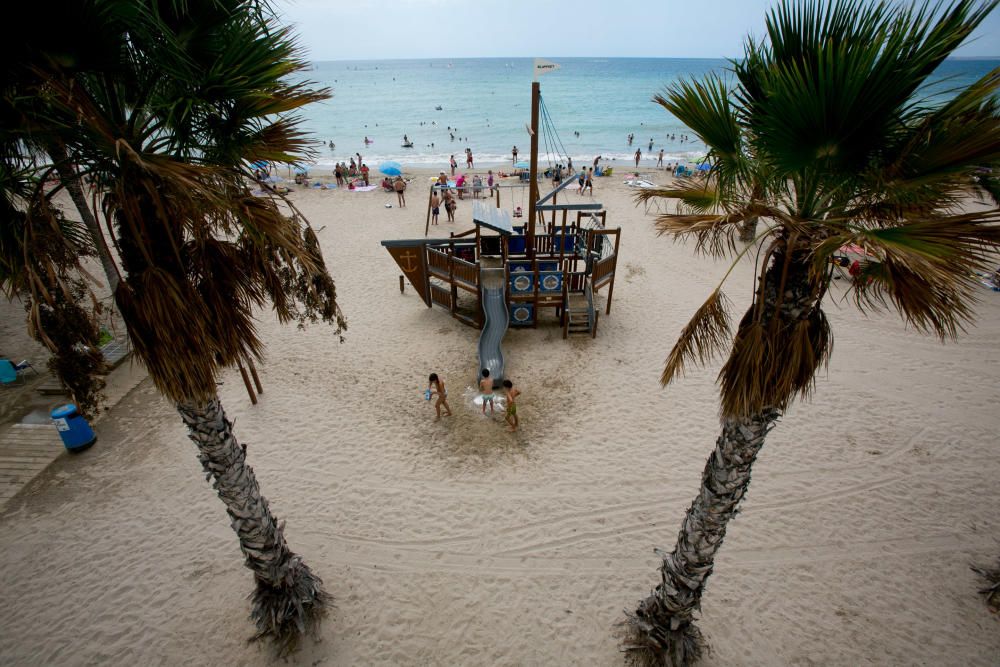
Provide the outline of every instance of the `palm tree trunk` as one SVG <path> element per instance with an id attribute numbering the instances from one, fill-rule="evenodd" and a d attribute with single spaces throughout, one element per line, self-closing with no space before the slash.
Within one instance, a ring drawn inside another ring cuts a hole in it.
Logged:
<path id="1" fill-rule="evenodd" d="M 255 622 L 258 631 L 254 639 L 269 637 L 274 640 L 280 656 L 291 652 L 306 629 L 315 632 L 331 598 L 323 589 L 322 582 L 299 557 L 290 551 L 283 536 L 283 526 L 271 514 L 267 500 L 262 496 L 252 468 L 246 464 L 246 450 L 237 441 L 219 400 L 215 398 L 205 403 L 178 403 L 177 408 L 189 430 L 189 437 L 198 447 L 198 456 L 206 473 L 214 479 L 213 486 L 225 504 L 245 558 L 245 565 L 254 572 L 256 588 L 251 595 L 252 604 L 251 617 Z"/>
<path id="2" fill-rule="evenodd" d="M 768 410 L 749 418 L 725 419 L 714 451 L 707 461 L 702 478 L 701 491 L 692 504 L 682 524 L 674 551 L 670 555 L 657 551 L 662 556 L 661 581 L 649 597 L 641 601 L 635 613 L 629 615 L 631 623 L 638 632 L 634 642 L 627 647 L 644 652 L 654 663 L 679 666 L 694 663 L 701 655 L 701 634 L 694 622 L 706 581 L 712 571 L 715 555 L 722 543 L 729 520 L 734 516 L 750 482 L 751 466 L 764 442 L 766 435 L 780 415 L 779 410 Z"/>
<path id="3" fill-rule="evenodd" d="M 641 601 L 634 613 L 625 612 L 632 632 L 624 648 L 661 665 L 685 666 L 696 662 L 702 654 L 703 637 L 694 623 L 707 580 L 713 569 L 715 556 L 722 543 L 729 520 L 735 515 L 749 485 L 752 465 L 767 436 L 790 397 L 779 397 L 774 407 L 765 407 L 748 416 L 722 418 L 722 432 L 704 469 L 700 491 L 689 509 L 681 527 L 674 550 L 669 554 L 656 550 L 662 558 L 661 581 L 646 599 Z M 765 328 L 773 327 L 777 337 L 773 349 L 785 349 L 787 332 L 796 329 L 797 323 L 810 319 L 821 329 L 825 321 L 818 306 L 821 295 L 811 277 L 809 254 L 797 249 L 789 259 L 782 250 L 772 255 L 772 261 L 765 273 L 758 296 L 764 302 L 760 317 Z M 759 301 L 754 301 L 743 320 L 735 340 L 741 340 L 750 326 L 757 324 L 754 317 Z M 825 354 L 825 332 L 819 330 L 819 348 L 812 349 L 811 363 L 818 364 Z M 810 378 L 815 369 L 813 365 L 809 370 Z"/>
<path id="4" fill-rule="evenodd" d="M 756 216 L 747 218 L 741 226 L 739 233 L 739 239 L 741 242 L 748 243 L 752 242 L 756 237 L 756 230 L 759 218 Z"/>
<path id="5" fill-rule="evenodd" d="M 66 188 L 80 215 L 83 222 L 92 238 L 105 274 L 109 282 L 109 292 L 114 294 L 120 281 L 120 275 L 116 264 L 111 254 L 100 226 L 88 204 L 78 175 L 70 163 L 64 146 L 57 142 L 53 142 L 45 148 L 52 159 L 56 170 L 62 183 Z"/>

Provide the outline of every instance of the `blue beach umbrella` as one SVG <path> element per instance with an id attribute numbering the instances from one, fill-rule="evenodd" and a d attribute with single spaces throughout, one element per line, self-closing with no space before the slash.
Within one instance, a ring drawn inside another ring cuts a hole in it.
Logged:
<path id="1" fill-rule="evenodd" d="M 708 171 L 712 168 L 710 164 L 707 162 L 703 162 L 696 167 L 700 171 Z"/>
<path id="2" fill-rule="evenodd" d="M 384 161 L 379 166 L 380 173 L 390 176 L 399 176 L 402 172 L 402 167 L 398 162 L 392 161 Z"/>
<path id="3" fill-rule="evenodd" d="M 268 170 L 269 166 L 268 162 L 264 161 L 256 161 L 250 164 L 253 169 L 259 169 Z"/>
<path id="4" fill-rule="evenodd" d="M 515 163 L 514 163 L 513 167 L 519 169 L 526 169 L 530 168 L 530 163 L 526 161 L 519 161 Z"/>
<path id="5" fill-rule="evenodd" d="M 293 165 L 293 169 L 296 174 L 308 174 L 308 166 L 296 163 Z"/>

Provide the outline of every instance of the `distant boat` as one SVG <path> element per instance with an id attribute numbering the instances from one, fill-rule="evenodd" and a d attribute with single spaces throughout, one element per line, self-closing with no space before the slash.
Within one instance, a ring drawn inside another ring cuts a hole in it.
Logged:
<path id="1" fill-rule="evenodd" d="M 435 107 L 435 110 L 441 111 L 442 110 L 442 106 L 439 105 Z"/>
<path id="2" fill-rule="evenodd" d="M 401 143 L 401 147 L 406 148 L 413 148 L 414 146 L 413 142 L 406 142 L 402 144 Z"/>

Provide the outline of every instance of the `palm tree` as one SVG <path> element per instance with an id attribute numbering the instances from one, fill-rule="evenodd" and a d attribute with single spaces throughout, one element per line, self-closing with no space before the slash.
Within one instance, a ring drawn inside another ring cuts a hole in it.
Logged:
<path id="1" fill-rule="evenodd" d="M 971 318 L 977 277 L 1000 242 L 1000 209 L 968 215 L 959 209 L 977 165 L 995 163 L 1000 153 L 1000 124 L 994 100 L 1000 71 L 994 71 L 967 88 L 940 97 L 926 87 L 937 66 L 962 43 L 998 2 L 965 0 L 916 7 L 868 0 L 784 1 L 768 13 L 766 41 L 747 40 L 744 57 L 731 63 L 731 73 L 680 83 L 653 98 L 708 144 L 713 168 L 708 179 L 674 189 L 642 192 L 640 200 L 665 196 L 676 200 L 676 211 L 656 219 L 659 233 L 695 238 L 697 250 L 716 256 L 736 253 L 736 237 L 744 221 L 757 217 L 770 222 L 759 236 L 763 254 L 756 277 L 755 298 L 732 335 L 726 297 L 717 287 L 682 331 L 667 360 L 660 382 L 669 384 L 692 362 L 703 363 L 729 350 L 719 375 L 722 431 L 704 469 L 700 491 L 686 514 L 672 553 L 661 552 L 660 584 L 628 616 L 628 649 L 661 664 L 687 665 L 699 659 L 703 641 L 694 621 L 717 552 L 749 484 L 752 465 L 769 432 L 796 396 L 807 397 L 814 388 L 815 374 L 832 352 L 832 333 L 822 307 L 834 270 L 831 259 L 845 243 L 861 246 L 869 257 L 850 285 L 854 303 L 863 310 L 895 309 L 909 325 L 943 339 L 955 338 Z"/>
<path id="2" fill-rule="evenodd" d="M 0 274 L 9 289 L 15 282 L 29 290 L 36 308 L 53 301 L 51 283 L 44 279 L 69 255 L 77 272 L 79 253 L 104 248 L 113 264 L 104 266 L 136 356 L 145 365 L 155 386 L 175 404 L 198 450 L 199 460 L 224 504 L 255 582 L 251 612 L 259 638 L 272 637 L 280 653 L 290 650 L 305 631 L 315 628 L 329 600 L 320 580 L 286 544 L 283 527 L 272 514 L 216 394 L 216 378 L 222 368 L 262 355 L 263 345 L 256 333 L 253 314 L 270 303 L 281 322 L 329 322 L 339 335 L 346 326 L 315 235 L 300 214 L 286 215 L 277 201 L 251 196 L 247 186 L 251 160 L 290 162 L 301 159 L 307 144 L 292 111 L 329 95 L 291 77 L 306 67 L 289 31 L 277 25 L 266 0 L 215 0 L 198 4 L 167 0 L 91 0 L 68 4 L 37 22 L 25 21 L 0 84 L 0 168 L 26 177 L 0 179 L 4 191 L 5 217 L 22 216 L 22 233 L 1 249 L 8 271 Z M 42 182 L 53 174 L 69 189 L 80 178 L 89 180 L 105 226 L 61 220 Z M 6 261 L 19 252 L 32 262 Z M 89 242 L 78 241 L 82 229 Z"/>

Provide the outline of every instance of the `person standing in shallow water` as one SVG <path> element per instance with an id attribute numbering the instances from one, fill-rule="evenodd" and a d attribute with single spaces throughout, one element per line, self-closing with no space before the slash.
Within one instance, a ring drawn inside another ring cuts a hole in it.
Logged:
<path id="1" fill-rule="evenodd" d="M 479 385 L 482 396 L 482 413 L 485 414 L 487 401 L 490 405 L 491 415 L 495 414 L 494 403 L 495 397 L 493 391 L 493 380 L 491 379 L 489 370 L 484 368 L 481 372 L 482 376 Z"/>
<path id="2" fill-rule="evenodd" d="M 638 167 L 641 157 L 641 149 L 637 148 L 637 149 L 634 156 L 635 162 L 635 166 Z"/>
<path id="3" fill-rule="evenodd" d="M 517 162 L 518 150 L 515 144 L 512 149 L 512 164 Z"/>

